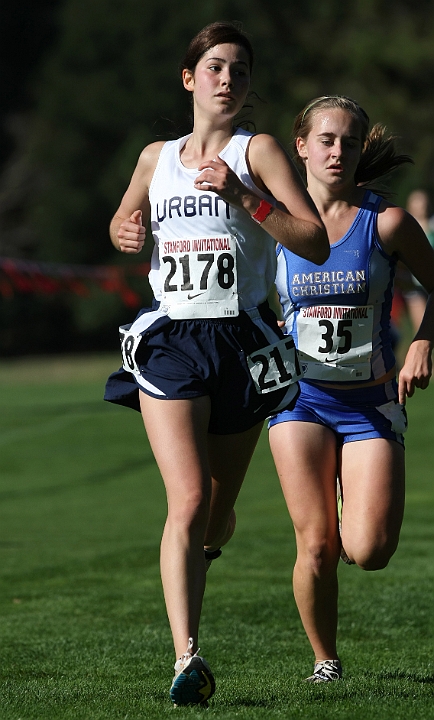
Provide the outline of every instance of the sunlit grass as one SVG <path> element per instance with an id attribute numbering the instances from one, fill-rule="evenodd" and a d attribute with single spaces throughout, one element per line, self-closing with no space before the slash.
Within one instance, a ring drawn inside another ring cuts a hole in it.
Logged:
<path id="1" fill-rule="evenodd" d="M 97 357 L 0 364 L 0 588 L 0 720 L 97 720 L 154 718 L 204 716 L 199 708 L 172 709 L 168 694 L 174 658 L 159 576 L 159 540 L 165 513 L 164 491 L 138 414 L 102 402 L 105 375 L 118 364 L 118 358 Z M 312 670 L 312 656 L 292 599 L 291 576 L 295 551 L 293 536 L 264 433 L 239 499 L 237 533 L 209 573 L 200 638 L 201 647 L 217 678 L 217 691 L 206 714 L 220 718 L 332 718 L 409 720 L 434 718 L 433 604 L 434 590 L 434 386 L 409 401 L 410 428 L 407 435 L 408 500 L 400 547 L 387 570 L 377 573 L 368 573 L 340 564 L 341 596 L 339 646 L 345 669 L 345 681 L 327 686 L 307 686 L 300 681 Z"/>

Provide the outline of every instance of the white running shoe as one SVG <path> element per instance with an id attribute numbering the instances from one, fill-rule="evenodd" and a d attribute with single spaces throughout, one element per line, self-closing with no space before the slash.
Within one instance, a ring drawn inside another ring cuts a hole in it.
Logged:
<path id="1" fill-rule="evenodd" d="M 307 682 L 318 683 L 328 682 L 338 680 L 342 678 L 342 667 L 340 662 L 337 658 L 336 660 L 327 660 L 321 661 L 315 664 L 313 674 L 304 680 Z"/>
<path id="2" fill-rule="evenodd" d="M 187 652 L 180 657 L 176 662 L 174 667 L 175 673 L 170 692 L 170 696 L 175 707 L 177 706 L 193 704 L 207 706 L 207 701 L 215 693 L 215 681 L 211 671 L 206 661 L 196 653 L 192 654 L 193 643 L 193 639 L 189 638 Z"/>

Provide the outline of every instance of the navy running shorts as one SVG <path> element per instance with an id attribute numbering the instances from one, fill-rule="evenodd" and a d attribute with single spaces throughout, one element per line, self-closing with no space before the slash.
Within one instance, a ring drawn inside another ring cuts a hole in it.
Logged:
<path id="1" fill-rule="evenodd" d="M 375 438 L 382 438 L 394 440 L 404 446 L 403 434 L 407 428 L 407 418 L 405 408 L 397 402 L 397 384 L 395 379 L 386 383 L 368 388 L 339 390 L 325 387 L 306 381 L 300 381 L 300 394 L 294 409 L 290 411 L 283 411 L 271 416 L 269 420 L 269 428 L 279 423 L 299 421 L 320 424 L 331 429 L 335 433 L 339 445 L 351 442 Z"/>
<path id="2" fill-rule="evenodd" d="M 140 411 L 139 390 L 159 399 L 185 399 L 208 395 L 211 400 L 210 434 L 232 434 L 246 431 L 279 410 L 293 408 L 300 389 L 297 382 L 262 394 L 258 392 L 249 369 L 247 356 L 285 337 L 277 325 L 276 316 L 266 303 L 249 311 L 241 311 L 237 317 L 210 319 L 174 320 L 159 311 L 158 302 L 151 308 L 142 310 L 130 326 L 125 326 L 127 333 L 136 328 L 140 328 L 140 337 L 134 351 L 124 346 L 124 367 L 110 375 L 106 385 L 104 400 Z M 131 372 L 124 369 L 131 366 Z"/>

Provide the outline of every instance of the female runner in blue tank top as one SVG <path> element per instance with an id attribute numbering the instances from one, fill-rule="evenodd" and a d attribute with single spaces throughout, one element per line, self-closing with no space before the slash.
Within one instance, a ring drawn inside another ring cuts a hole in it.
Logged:
<path id="1" fill-rule="evenodd" d="M 308 681 L 319 682 L 340 679 L 342 671 L 336 645 L 338 606 L 337 564 L 340 556 L 366 570 L 384 569 L 397 547 L 404 508 L 404 451 L 402 434 L 406 428 L 405 401 L 418 388 L 427 388 L 431 374 L 431 354 L 434 335 L 434 252 L 420 226 L 408 213 L 388 202 L 365 186 L 410 158 L 396 154 L 392 139 L 379 124 L 369 132 L 367 114 L 351 99 L 335 96 L 316 98 L 297 116 L 294 127 L 295 149 L 307 175 L 307 186 L 326 227 L 331 247 L 329 259 L 319 268 L 280 245 L 278 249 L 277 289 L 281 300 L 286 328 L 295 338 L 304 375 L 295 409 L 277 414 L 270 420 L 270 444 L 296 534 L 297 556 L 293 577 L 294 595 L 307 636 L 315 653 L 315 668 Z M 390 318 L 395 264 L 400 258 L 430 294 L 424 319 L 409 349 L 397 383 L 390 333 Z M 343 500 L 340 538 L 336 502 L 336 479 L 338 475 Z"/>
<path id="2" fill-rule="evenodd" d="M 330 252 L 324 226 L 290 159 L 272 136 L 252 134 L 234 127 L 234 118 L 243 106 L 249 87 L 253 55 L 249 39 L 230 23 L 215 23 L 203 29 L 191 42 L 182 66 L 182 82 L 192 98 L 194 117 L 193 133 L 176 141 L 153 143 L 144 149 L 110 229 L 113 245 L 123 253 L 138 253 L 142 248 L 149 219 L 155 243 L 150 279 L 156 301 L 153 308 L 142 312 L 133 324 L 122 329 L 124 369 L 109 377 L 105 399 L 141 410 L 148 437 L 165 484 L 169 509 L 161 546 L 161 571 L 165 600 L 176 653 L 175 675 L 170 692 L 173 704 L 205 703 L 214 691 L 214 680 L 206 662 L 197 656 L 199 620 L 205 585 L 206 562 L 216 557 L 235 529 L 234 504 L 265 418 L 275 409 L 291 406 L 298 392 L 295 348 L 277 327 L 276 317 L 267 306 L 267 298 L 274 283 L 276 267 L 276 241 L 315 262 L 323 262 Z"/>

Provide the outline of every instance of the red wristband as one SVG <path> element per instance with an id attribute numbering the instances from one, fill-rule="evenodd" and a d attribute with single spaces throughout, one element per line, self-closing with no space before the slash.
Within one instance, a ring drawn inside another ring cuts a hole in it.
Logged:
<path id="1" fill-rule="evenodd" d="M 262 224 L 272 211 L 274 207 L 270 203 L 262 199 L 259 206 L 255 212 L 251 217 L 257 224 Z"/>

